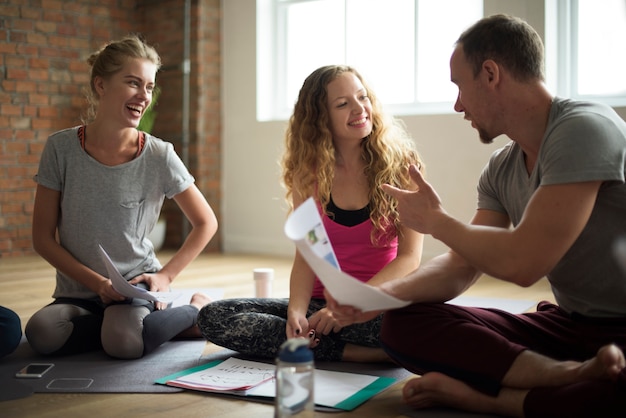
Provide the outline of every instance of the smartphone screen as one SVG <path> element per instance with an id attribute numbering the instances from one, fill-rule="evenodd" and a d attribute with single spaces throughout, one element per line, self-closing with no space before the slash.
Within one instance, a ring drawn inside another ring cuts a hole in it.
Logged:
<path id="1" fill-rule="evenodd" d="M 25 378 L 40 378 L 49 370 L 55 365 L 51 363 L 31 363 L 16 373 L 16 377 Z"/>

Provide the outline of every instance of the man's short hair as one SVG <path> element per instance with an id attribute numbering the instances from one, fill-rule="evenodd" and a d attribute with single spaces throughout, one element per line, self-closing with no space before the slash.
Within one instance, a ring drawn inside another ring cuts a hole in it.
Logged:
<path id="1" fill-rule="evenodd" d="M 544 50 L 543 43 L 538 33 L 526 22 L 519 18 L 502 14 L 498 14 L 481 19 L 461 34 L 456 44 L 461 46 L 467 60 L 472 64 L 475 77 L 480 72 L 484 61 L 490 59 L 505 68 L 519 81 L 544 80 Z"/>

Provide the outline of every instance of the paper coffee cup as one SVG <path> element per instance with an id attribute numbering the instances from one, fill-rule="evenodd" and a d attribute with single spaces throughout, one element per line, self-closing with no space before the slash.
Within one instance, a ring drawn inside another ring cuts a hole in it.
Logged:
<path id="1" fill-rule="evenodd" d="M 274 270 L 271 268 L 255 268 L 253 271 L 253 276 L 255 284 L 255 297 L 260 298 L 267 298 L 271 297 L 272 289 L 272 283 L 274 275 Z"/>

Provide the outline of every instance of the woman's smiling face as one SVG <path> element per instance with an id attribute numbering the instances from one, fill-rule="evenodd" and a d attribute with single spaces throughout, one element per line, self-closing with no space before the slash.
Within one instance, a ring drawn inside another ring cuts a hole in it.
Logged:
<path id="1" fill-rule="evenodd" d="M 101 79 L 96 81 L 96 86 L 99 96 L 98 114 L 108 119 L 113 118 L 120 124 L 124 126 L 137 127 L 142 116 L 152 100 L 152 96 L 155 85 L 157 66 L 147 59 L 133 58 L 128 58 L 122 69 L 106 80 Z"/>
<path id="2" fill-rule="evenodd" d="M 371 118 L 372 106 L 364 86 L 356 75 L 350 72 L 346 72 L 336 78 L 327 85 L 328 109 L 330 124 L 330 130 L 333 136 L 333 141 L 350 140 L 354 140 L 360 143 L 360 141 L 371 133 L 372 129 L 372 123 Z"/>

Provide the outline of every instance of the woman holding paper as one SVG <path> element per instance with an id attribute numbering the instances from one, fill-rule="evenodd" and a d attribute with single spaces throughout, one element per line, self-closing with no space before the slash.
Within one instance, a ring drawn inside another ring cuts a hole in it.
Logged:
<path id="1" fill-rule="evenodd" d="M 286 151 L 282 160 L 284 184 L 291 209 L 296 208 L 310 197 L 314 198 L 338 260 L 341 270 L 364 282 L 379 283 L 407 274 L 417 268 L 421 260 L 423 236 L 399 224 L 395 201 L 384 194 L 380 186 L 389 183 L 411 187 L 408 171 L 409 164 L 422 164 L 413 141 L 399 122 L 383 113 L 380 104 L 359 73 L 351 67 L 334 65 L 318 68 L 304 82 L 286 133 Z M 300 337 L 309 338 L 317 360 L 374 362 L 388 359 L 379 344 L 380 317 L 366 323 L 341 328 L 325 305 L 323 285 L 301 255 L 296 251 L 290 279 L 290 299 L 237 299 L 215 301 L 201 309 L 198 322 L 203 335 L 211 342 L 252 356 L 274 358 L 282 342 L 287 338 Z"/>
<path id="2" fill-rule="evenodd" d="M 63 130 L 51 135 L 46 143 L 35 180 L 37 184 L 32 230 L 34 249 L 56 268 L 56 288 L 53 295 L 54 301 L 34 314 L 26 325 L 25 333 L 31 346 L 42 354 L 68 354 L 102 347 L 110 356 L 127 359 L 138 358 L 183 332 L 193 333 L 199 309 L 211 300 L 203 294 L 195 294 L 188 305 L 168 309 L 163 302 L 152 303 L 142 299 L 127 299 L 113 288 L 99 250 L 100 244 L 125 279 L 149 291 L 168 292 L 172 281 L 204 248 L 217 230 L 217 221 L 213 211 L 196 186 L 192 177 L 170 144 L 137 129 L 140 120 L 152 100 L 156 75 L 161 63 L 156 51 L 137 37 L 131 36 L 112 42 L 92 55 L 88 61 L 92 68 L 88 98 L 91 104 L 86 124 Z M 147 236 L 157 221 L 165 197 L 174 199 L 193 227 L 182 246 L 169 262 L 162 267 Z"/>

